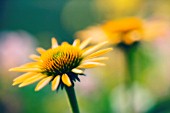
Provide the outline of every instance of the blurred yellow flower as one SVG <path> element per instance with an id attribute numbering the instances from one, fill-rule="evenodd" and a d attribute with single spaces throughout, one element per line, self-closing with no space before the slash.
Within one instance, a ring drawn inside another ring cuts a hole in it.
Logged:
<path id="1" fill-rule="evenodd" d="M 41 80 L 37 85 L 34 91 L 38 91 L 51 82 L 52 83 L 52 87 L 51 88 L 53 91 L 57 89 L 61 86 L 62 89 L 64 86 L 69 87 L 73 85 L 76 80 L 80 81 L 78 77 L 78 75 L 84 75 L 84 69 L 87 68 L 92 68 L 98 66 L 102 66 L 106 65 L 104 63 L 100 63 L 100 61 L 108 59 L 107 57 L 98 57 L 112 50 L 112 48 L 109 48 L 98 50 L 99 49 L 107 43 L 106 41 L 98 44 L 94 46 L 91 46 L 87 48 L 85 48 L 89 43 L 90 42 L 90 38 L 80 43 L 80 40 L 78 39 L 75 40 L 71 46 L 68 42 L 64 42 L 60 45 L 58 45 L 56 38 L 52 38 L 52 46 L 50 49 L 46 50 L 42 48 L 37 48 L 38 53 L 39 52 L 40 56 L 33 54 L 29 57 L 35 61 L 26 64 L 19 67 L 11 68 L 10 71 L 27 72 L 13 80 L 13 85 L 21 84 L 19 86 L 19 87 L 23 87 L 33 83 L 37 81 Z"/>
<path id="2" fill-rule="evenodd" d="M 135 42 L 140 40 L 143 36 L 142 21 L 140 19 L 136 18 L 124 18 L 126 19 L 121 19 L 113 21 L 108 21 L 105 23 L 94 27 L 90 27 L 85 30 L 80 31 L 75 34 L 79 37 L 84 37 L 89 36 L 94 37 L 96 38 L 95 34 L 100 34 L 97 36 L 101 38 L 98 39 L 97 37 L 97 40 L 98 42 L 106 40 L 109 40 L 110 43 L 115 45 L 120 43 L 124 43 L 128 45 L 129 45 Z M 92 40 L 95 42 L 96 42 L 96 39 Z"/>
<path id="3" fill-rule="evenodd" d="M 76 33 L 76 37 L 84 38 L 85 37 L 94 37 L 92 41 L 95 43 L 101 42 L 107 40 L 108 40 L 110 44 L 116 45 L 117 44 L 122 43 L 126 45 L 130 45 L 134 43 L 142 40 L 147 41 L 164 34 L 167 30 L 166 31 L 168 24 L 167 22 L 159 21 L 144 21 L 139 18 L 138 18 L 132 17 L 134 18 L 126 18 L 117 20 L 109 21 L 108 21 L 100 25 L 90 27 L 86 28 L 88 29 L 82 30 Z"/>
<path id="4" fill-rule="evenodd" d="M 109 41 L 113 44 L 124 43 L 128 45 L 130 45 L 137 41 L 138 41 L 143 37 L 142 34 L 143 36 L 142 29 L 142 21 L 140 19 L 136 18 L 124 18 L 126 19 L 121 19 L 113 21 L 109 21 L 105 23 L 102 25 L 101 26 L 106 34 L 107 34 Z"/>

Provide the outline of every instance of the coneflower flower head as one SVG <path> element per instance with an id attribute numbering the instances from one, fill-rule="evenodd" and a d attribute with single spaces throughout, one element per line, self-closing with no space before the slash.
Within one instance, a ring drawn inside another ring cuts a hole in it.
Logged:
<path id="1" fill-rule="evenodd" d="M 141 19 L 137 18 L 124 18 L 126 19 L 121 19 L 113 21 L 109 21 L 105 23 L 101 26 L 106 34 L 107 34 L 108 38 L 111 43 L 116 44 L 122 43 L 126 45 L 130 45 L 141 40 L 143 37 L 143 23 Z"/>
<path id="2" fill-rule="evenodd" d="M 84 38 L 89 37 L 93 37 L 92 43 L 93 41 L 94 43 L 106 40 L 108 40 L 110 44 L 115 45 L 123 44 L 124 45 L 130 46 L 134 44 L 135 42 L 139 42 L 143 39 L 144 35 L 143 22 L 140 18 L 131 17 L 133 18 L 126 18 L 115 20 L 110 20 L 103 23 L 99 25 L 95 26 L 88 27 L 87 29 L 83 30 L 80 31 L 76 33 L 76 37 Z M 98 38 L 99 36 L 102 38 Z M 97 37 L 98 39 L 97 41 L 96 39 Z"/>
<path id="3" fill-rule="evenodd" d="M 51 88 L 53 91 L 57 89 L 61 86 L 62 87 L 60 88 L 73 86 L 76 80 L 80 81 L 80 80 L 77 75 L 84 75 L 84 69 L 88 68 L 92 68 L 98 66 L 102 66 L 106 65 L 104 63 L 100 63 L 100 61 L 108 59 L 107 57 L 98 57 L 112 50 L 112 48 L 109 48 L 98 50 L 99 49 L 103 46 L 107 44 L 107 42 L 103 42 L 96 45 L 85 48 L 89 43 L 91 39 L 89 38 L 84 41 L 81 44 L 79 39 L 75 40 L 71 46 L 68 42 L 64 42 L 60 45 L 58 45 L 57 39 L 53 38 L 52 39 L 52 46 L 50 49 L 46 50 L 42 48 L 37 48 L 38 53 L 40 54 L 39 56 L 34 54 L 30 55 L 30 58 L 35 62 L 31 62 L 16 68 L 11 68 L 10 71 L 25 72 L 27 72 L 13 80 L 13 85 L 15 85 L 19 84 L 19 87 L 23 87 L 33 83 L 39 81 L 35 89 L 35 91 L 39 91 L 41 89 L 49 83 L 51 83 L 52 87 Z"/>

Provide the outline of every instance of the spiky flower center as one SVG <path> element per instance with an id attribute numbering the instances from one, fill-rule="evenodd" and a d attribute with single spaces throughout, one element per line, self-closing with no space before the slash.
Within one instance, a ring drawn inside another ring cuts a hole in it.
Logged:
<path id="1" fill-rule="evenodd" d="M 41 55 L 42 62 L 41 65 L 43 71 L 49 75 L 53 75 L 67 73 L 71 71 L 72 69 L 78 67 L 82 59 L 82 53 L 80 49 L 76 47 L 72 46 L 68 44 L 64 44 L 60 46 L 59 46 L 56 48 L 50 49 L 46 51 L 46 52 Z"/>

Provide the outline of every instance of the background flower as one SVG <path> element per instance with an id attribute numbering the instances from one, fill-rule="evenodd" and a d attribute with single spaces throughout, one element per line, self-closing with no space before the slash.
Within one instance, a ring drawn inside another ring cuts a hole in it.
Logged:
<path id="1" fill-rule="evenodd" d="M 84 30 L 79 31 L 75 34 L 77 38 L 78 37 L 82 38 L 87 37 L 94 37 L 93 42 L 100 41 L 108 40 L 110 44 L 116 45 L 120 43 L 124 43 L 126 45 L 130 45 L 134 43 L 134 42 L 145 41 L 150 41 L 156 38 L 157 37 L 164 36 L 168 31 L 167 32 L 169 24 L 169 23 L 162 20 L 151 20 L 145 21 L 137 17 L 133 17 L 129 18 L 126 18 L 114 20 L 110 20 L 100 24 L 101 25 L 93 26 L 89 27 Z M 99 39 L 97 41 L 96 38 L 97 38 Z M 97 37 L 101 37 L 99 38 Z"/>

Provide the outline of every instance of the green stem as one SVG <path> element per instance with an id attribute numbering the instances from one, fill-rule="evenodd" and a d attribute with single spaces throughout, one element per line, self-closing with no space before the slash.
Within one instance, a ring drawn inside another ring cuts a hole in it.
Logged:
<path id="1" fill-rule="evenodd" d="M 125 84 L 128 92 L 130 89 L 130 95 L 129 100 L 130 98 L 130 104 L 128 108 L 130 113 L 135 113 L 135 105 L 134 107 L 135 103 L 134 104 L 135 100 L 135 96 L 134 83 L 136 78 L 135 73 L 135 67 L 134 63 L 135 65 L 134 56 L 135 52 L 136 54 L 136 50 L 138 46 L 139 45 L 131 45 L 131 46 L 127 48 L 123 48 L 125 49 L 123 50 L 125 55 L 127 66 L 126 64 L 127 68 L 127 73 L 125 81 Z"/>
<path id="2" fill-rule="evenodd" d="M 130 86 L 130 88 L 133 83 L 135 79 L 135 77 L 134 70 L 135 72 L 134 68 L 135 70 L 134 61 L 134 52 L 135 52 L 133 48 L 131 48 L 125 52 L 125 54 L 127 65 L 127 84 L 131 85 Z"/>
<path id="3" fill-rule="evenodd" d="M 69 100 L 72 110 L 73 113 L 80 113 L 79 110 L 77 101 L 75 91 L 74 92 L 74 87 L 73 86 L 71 87 L 65 87 L 66 92 L 69 99 Z"/>
<path id="4" fill-rule="evenodd" d="M 131 113 L 135 113 L 134 102 L 135 101 L 134 98 L 135 96 L 133 87 L 135 79 L 134 70 L 134 65 L 133 67 L 134 63 L 134 59 L 132 51 L 133 52 L 135 51 L 129 50 L 125 53 L 126 55 L 127 69 L 128 72 L 127 73 L 128 77 L 127 75 L 126 82 L 127 90 L 130 90 L 130 96 L 129 94 L 130 98 L 129 96 L 130 102 L 129 108 L 130 112 Z"/>

